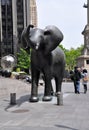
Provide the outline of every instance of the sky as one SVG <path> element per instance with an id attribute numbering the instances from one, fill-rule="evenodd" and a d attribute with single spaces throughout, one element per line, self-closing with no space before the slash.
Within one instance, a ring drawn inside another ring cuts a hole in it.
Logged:
<path id="1" fill-rule="evenodd" d="M 85 26 L 87 23 L 87 9 L 85 8 L 83 8 L 84 3 L 87 3 L 87 0 L 36 0 L 37 8 L 38 25 L 38 27 L 43 29 L 44 28 L 48 25 L 54 25 L 58 27 L 62 32 L 64 36 L 64 38 L 61 44 L 67 49 L 73 48 L 77 49 L 76 48 L 81 46 L 81 44 L 84 44 L 84 36 L 82 34 L 83 29 L 84 31 Z"/>

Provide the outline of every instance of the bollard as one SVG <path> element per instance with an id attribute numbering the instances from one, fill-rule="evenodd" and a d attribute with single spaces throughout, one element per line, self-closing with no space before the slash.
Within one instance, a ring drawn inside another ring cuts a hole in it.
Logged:
<path id="1" fill-rule="evenodd" d="M 63 105 L 63 93 L 62 92 L 58 92 L 57 95 L 57 105 Z"/>
<path id="2" fill-rule="evenodd" d="M 10 93 L 10 103 L 11 105 L 15 105 L 16 103 L 16 93 Z"/>

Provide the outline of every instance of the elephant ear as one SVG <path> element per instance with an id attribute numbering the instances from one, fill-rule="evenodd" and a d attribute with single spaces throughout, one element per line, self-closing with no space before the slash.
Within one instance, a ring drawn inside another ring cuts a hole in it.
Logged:
<path id="1" fill-rule="evenodd" d="M 21 47 L 27 51 L 27 53 L 30 49 L 29 43 L 30 41 L 29 40 L 29 36 L 30 30 L 34 28 L 34 26 L 33 25 L 29 25 L 22 31 L 21 38 Z"/>
<path id="2" fill-rule="evenodd" d="M 48 53 L 55 49 L 60 43 L 63 39 L 63 35 L 61 31 L 55 26 L 53 25 L 49 25 L 51 26 L 47 26 L 44 30 L 44 37 L 45 41 L 44 39 L 45 43 L 45 52 Z"/>

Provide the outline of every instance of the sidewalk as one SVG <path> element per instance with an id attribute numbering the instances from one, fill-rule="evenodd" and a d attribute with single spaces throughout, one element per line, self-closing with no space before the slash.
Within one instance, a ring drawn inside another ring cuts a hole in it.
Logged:
<path id="1" fill-rule="evenodd" d="M 40 101 L 37 103 L 33 103 L 29 102 L 30 93 L 30 89 L 31 85 L 22 81 L 11 79 L 6 78 L 4 79 L 0 77 L 0 130 L 89 130 L 89 88 L 88 91 L 85 95 L 83 92 L 83 87 L 81 83 L 81 93 L 79 94 L 75 94 L 74 92 L 73 83 L 64 82 L 62 86 L 63 96 L 63 106 L 58 106 L 56 97 L 55 96 L 51 102 L 42 102 L 43 91 L 44 87 L 43 86 L 39 86 L 39 93 Z M 9 105 L 10 101 L 10 95 L 9 95 L 11 91 L 16 92 L 17 102 L 18 103 L 14 106 L 11 106 Z M 3 90 L 3 94 L 2 92 Z"/>

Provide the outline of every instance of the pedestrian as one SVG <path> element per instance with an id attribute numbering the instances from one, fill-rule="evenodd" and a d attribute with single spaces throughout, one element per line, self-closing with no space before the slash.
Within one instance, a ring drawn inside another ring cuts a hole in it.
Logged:
<path id="1" fill-rule="evenodd" d="M 82 82 L 82 83 L 84 87 L 84 93 L 88 92 L 87 91 L 87 87 L 88 77 L 87 70 L 85 68 L 83 71 L 82 77 L 83 75 Z"/>
<path id="2" fill-rule="evenodd" d="M 74 85 L 74 92 L 77 93 L 76 85 L 75 82 L 74 75 L 74 71 L 72 70 L 70 70 L 70 79 L 73 81 Z"/>
<path id="3" fill-rule="evenodd" d="M 80 94 L 80 84 L 81 74 L 80 67 L 79 69 L 76 65 L 76 67 L 74 67 L 74 85 L 75 93 Z"/>

